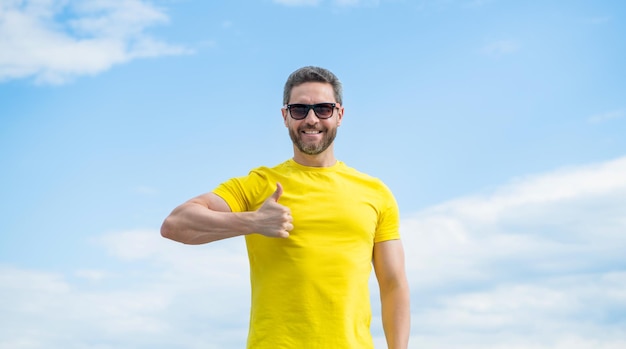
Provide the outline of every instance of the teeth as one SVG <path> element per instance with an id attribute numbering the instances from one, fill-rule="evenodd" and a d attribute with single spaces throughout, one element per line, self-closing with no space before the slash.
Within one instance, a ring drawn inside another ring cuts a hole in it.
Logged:
<path id="1" fill-rule="evenodd" d="M 312 130 L 304 130 L 306 131 L 302 131 L 306 134 L 317 134 L 321 132 L 322 131 Z"/>

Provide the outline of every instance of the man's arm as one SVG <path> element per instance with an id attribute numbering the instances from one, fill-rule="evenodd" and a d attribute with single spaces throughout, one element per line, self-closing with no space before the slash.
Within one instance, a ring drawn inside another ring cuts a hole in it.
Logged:
<path id="1" fill-rule="evenodd" d="M 410 297 L 408 283 L 405 270 L 404 253 L 401 240 L 390 240 L 377 243 L 374 244 L 373 263 L 380 290 L 383 328 L 385 333 L 387 344 L 389 349 L 406 349 L 408 346 L 408 342 L 410 330 Z"/>
<path id="2" fill-rule="evenodd" d="M 175 208 L 172 212 L 164 221 L 161 227 L 161 236 L 187 244 L 202 244 L 236 236 L 257 233 L 270 237 L 288 237 L 290 232 L 293 228 L 290 210 L 286 207 L 279 204 L 278 200 L 282 194 L 282 186 L 277 183 L 277 189 L 264 203 L 258 210 L 249 212 L 232 212 L 227 203 L 220 197 L 213 193 L 208 193 L 192 199 Z"/>

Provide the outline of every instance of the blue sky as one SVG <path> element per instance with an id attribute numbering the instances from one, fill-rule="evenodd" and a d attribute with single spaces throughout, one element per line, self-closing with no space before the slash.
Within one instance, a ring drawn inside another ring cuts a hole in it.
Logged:
<path id="1" fill-rule="evenodd" d="M 347 164 L 385 180 L 400 204 L 413 311 L 410 348 L 614 349 L 626 347 L 626 136 L 626 5 L 619 1 L 377 0 L 151 1 L 129 0 L 1 0 L 0 5 L 0 314 L 0 348 L 241 348 L 245 342 L 249 302 L 247 263 L 242 238 L 200 246 L 183 246 L 161 238 L 158 231 L 163 218 L 180 203 L 256 166 L 278 164 L 293 155 L 290 140 L 281 120 L 282 87 L 288 74 L 305 64 L 331 68 L 343 82 L 346 113 L 336 141 L 337 156 Z M 384 348 L 375 284 L 372 280 L 373 331 L 378 348 Z"/>

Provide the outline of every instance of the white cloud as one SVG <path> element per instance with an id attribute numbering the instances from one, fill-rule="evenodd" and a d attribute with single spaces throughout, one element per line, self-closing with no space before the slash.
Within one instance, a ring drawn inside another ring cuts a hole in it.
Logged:
<path id="1" fill-rule="evenodd" d="M 404 218 L 401 225 L 407 256 L 407 269 L 411 283 L 413 316 L 411 348 L 451 349 L 456 348 L 512 349 L 585 348 L 616 349 L 626 346 L 626 262 L 622 256 L 626 246 L 626 163 L 625 157 L 602 163 L 563 169 L 544 174 L 519 178 L 491 192 L 452 200 Z M 163 239 L 154 229 L 108 233 L 94 240 L 95 245 L 106 250 L 111 258 L 103 269 L 78 267 L 67 274 L 26 270 L 8 266 L 0 267 L 0 310 L 4 320 L 0 327 L 0 347 L 21 348 L 241 348 L 245 343 L 249 305 L 248 267 L 243 239 L 232 239 L 201 246 L 187 246 Z M 375 342 L 380 349 L 384 347 L 375 288 L 373 289 Z"/>
<path id="2" fill-rule="evenodd" d="M 167 23 L 168 18 L 162 11 L 142 0 L 124 0 L 118 1 L 96 0 L 79 1 L 71 0 L 11 0 L 0 5 L 0 58 L 0 81 L 34 76 L 39 83 L 61 84 L 81 75 L 93 75 L 102 72 L 116 65 L 140 58 L 190 53 L 185 48 L 168 44 L 151 37 L 145 32 L 147 28 L 159 24 Z"/>
<path id="3" fill-rule="evenodd" d="M 626 324 L 626 263 L 622 257 L 626 246 L 626 157 L 603 163 L 560 170 L 545 174 L 520 178 L 488 194 L 461 198 L 428 209 L 402 221 L 402 226 L 407 252 L 407 266 L 413 290 L 414 309 L 413 342 L 416 347 L 452 348 L 617 348 L 626 344 L 626 334 L 620 331 Z"/>
<path id="4" fill-rule="evenodd" d="M 93 282 L 101 282 L 107 279 L 114 277 L 114 274 L 103 270 L 85 269 L 80 269 L 75 272 L 74 275 L 79 278 Z"/>
<path id="5" fill-rule="evenodd" d="M 239 348 L 245 345 L 249 304 L 247 261 L 243 242 L 240 238 L 204 246 L 186 246 L 163 239 L 157 231 L 148 230 L 108 233 L 93 242 L 104 248 L 114 260 L 119 262 L 119 269 L 111 266 L 104 270 L 78 268 L 67 275 L 57 273 L 26 270 L 8 266 L 0 267 L 0 312 L 5 320 L 0 327 L 0 348 L 40 348 L 44 349 L 73 348 Z"/>

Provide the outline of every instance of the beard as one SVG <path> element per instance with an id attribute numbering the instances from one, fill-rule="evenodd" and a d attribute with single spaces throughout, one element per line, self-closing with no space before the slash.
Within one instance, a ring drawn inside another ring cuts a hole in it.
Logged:
<path id="1" fill-rule="evenodd" d="M 293 143 L 302 153 L 309 155 L 317 155 L 325 151 L 333 142 L 336 136 L 336 128 L 323 130 L 323 138 L 318 142 L 306 142 L 306 143 L 302 140 L 301 131 L 306 130 L 308 128 L 299 129 L 295 131 L 289 127 L 289 133 Z"/>

